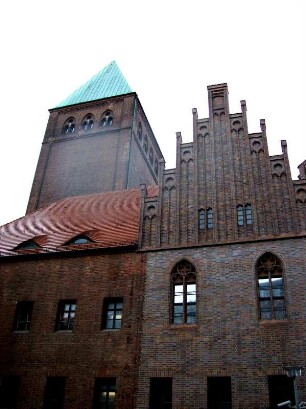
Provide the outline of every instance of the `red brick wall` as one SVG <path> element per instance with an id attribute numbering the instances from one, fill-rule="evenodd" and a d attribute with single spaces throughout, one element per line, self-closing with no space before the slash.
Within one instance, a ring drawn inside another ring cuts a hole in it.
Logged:
<path id="1" fill-rule="evenodd" d="M 137 381 L 137 369 L 139 350 L 139 336 L 142 314 L 143 286 L 143 266 L 145 255 L 133 253 L 99 254 L 75 257 L 43 258 L 36 260 L 10 262 L 2 259 L 0 265 L 1 273 L 0 277 L 1 299 L 0 324 L 1 328 L 0 343 L 0 366 L 1 376 L 16 374 L 22 377 L 18 408 L 41 407 L 46 380 L 47 376 L 67 376 L 65 408 L 82 409 L 91 407 L 95 377 L 116 377 L 118 390 L 117 401 L 118 408 L 133 408 Z M 101 330 L 102 305 L 104 297 L 123 297 L 123 314 L 122 327 L 119 331 Z M 54 332 L 58 303 L 62 299 L 77 299 L 75 330 L 71 332 Z M 12 326 L 17 301 L 30 300 L 34 301 L 34 305 L 30 333 L 12 333 Z"/>
<path id="2" fill-rule="evenodd" d="M 304 347 L 306 341 L 305 267 L 306 263 L 305 248 L 306 238 L 263 242 L 158 251 L 148 253 L 147 264 L 140 374 L 140 383 L 137 409 L 147 409 L 148 405 L 150 377 L 173 377 L 173 409 L 207 408 L 207 376 L 231 376 L 233 408 L 265 408 L 269 407 L 268 382 L 267 375 L 282 374 L 282 364 L 304 365 L 306 361 L 306 352 Z M 280 321 L 259 321 L 255 265 L 258 258 L 267 251 L 272 252 L 282 260 L 284 269 L 285 294 L 287 303 L 288 319 Z M 197 274 L 197 323 L 180 325 L 170 323 L 171 305 L 170 274 L 175 264 L 185 258 L 194 264 Z M 306 400 L 306 389 L 305 378 L 299 378 L 300 400 Z"/>

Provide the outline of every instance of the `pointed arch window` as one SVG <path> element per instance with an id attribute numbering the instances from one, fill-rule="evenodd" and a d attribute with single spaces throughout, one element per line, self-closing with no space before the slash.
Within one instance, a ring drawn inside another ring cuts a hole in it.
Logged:
<path id="1" fill-rule="evenodd" d="M 111 126 L 113 123 L 113 116 L 111 111 L 109 110 L 107 110 L 102 116 L 101 122 L 101 126 L 103 127 L 107 126 Z"/>
<path id="2" fill-rule="evenodd" d="M 199 224 L 199 230 L 202 231 L 203 231 L 207 229 L 213 229 L 213 213 L 212 208 L 209 208 L 205 211 L 204 209 L 200 209 L 199 212 L 199 220 L 198 218 Z"/>
<path id="3" fill-rule="evenodd" d="M 172 271 L 171 275 L 172 295 L 172 318 L 171 320 L 173 324 L 196 323 L 196 273 L 193 265 L 186 260 L 183 260 L 177 264 Z"/>
<path id="4" fill-rule="evenodd" d="M 81 125 L 83 130 L 86 131 L 87 131 L 93 128 L 94 124 L 94 119 L 92 114 L 88 114 L 83 120 Z"/>
<path id="5" fill-rule="evenodd" d="M 68 119 L 65 123 L 63 129 L 63 134 L 67 134 L 72 133 L 75 131 L 75 122 L 74 117 L 73 119 L 72 117 Z"/>
<path id="6" fill-rule="evenodd" d="M 258 295 L 259 303 L 260 319 L 265 320 L 276 320 L 285 319 L 287 315 L 286 312 L 283 277 L 283 267 L 282 263 L 278 257 L 271 253 L 267 253 L 260 257 L 256 264 L 256 270 L 258 285 Z"/>

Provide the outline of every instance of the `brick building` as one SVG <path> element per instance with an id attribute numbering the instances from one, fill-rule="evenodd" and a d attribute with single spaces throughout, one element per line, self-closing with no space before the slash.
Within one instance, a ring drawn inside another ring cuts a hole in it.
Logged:
<path id="1" fill-rule="evenodd" d="M 281 143 L 282 155 L 269 156 L 264 119 L 260 121 L 261 132 L 248 134 L 245 100 L 241 102 L 241 113 L 229 114 L 227 84 L 208 86 L 209 118 L 198 119 L 197 110 L 193 109 L 193 141 L 185 144 L 178 132 L 176 169 L 166 169 L 163 157 L 136 93 L 132 92 L 116 64 L 112 62 L 67 99 L 51 110 L 26 214 L 22 218 L 1 227 L 0 290 L 1 303 L 0 408 L 103 408 L 160 409 L 275 408 L 277 403 L 294 398 L 292 378 L 286 376 L 283 365 L 306 366 L 306 311 L 305 300 L 306 278 L 306 160 L 299 167 L 299 180 L 292 180 L 285 141 Z M 303 375 L 298 380 L 300 400 L 306 400 L 306 382 Z"/>

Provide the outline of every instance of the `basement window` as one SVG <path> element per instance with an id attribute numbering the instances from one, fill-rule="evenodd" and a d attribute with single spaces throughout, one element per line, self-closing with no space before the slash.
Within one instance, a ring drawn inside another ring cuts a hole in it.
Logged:
<path id="1" fill-rule="evenodd" d="M 95 382 L 94 391 L 94 396 L 93 409 L 115 409 L 116 387 L 116 378 L 96 378 Z"/>

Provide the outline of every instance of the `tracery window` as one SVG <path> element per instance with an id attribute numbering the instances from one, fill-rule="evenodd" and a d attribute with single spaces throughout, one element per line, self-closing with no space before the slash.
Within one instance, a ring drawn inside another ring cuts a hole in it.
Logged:
<path id="1" fill-rule="evenodd" d="M 75 122 L 74 117 L 73 119 L 72 117 L 68 119 L 65 123 L 63 129 L 63 134 L 67 134 L 72 133 L 75 131 Z"/>
<path id="2" fill-rule="evenodd" d="M 208 229 L 212 229 L 213 227 L 213 212 L 211 208 L 209 208 L 205 211 L 204 209 L 200 209 L 199 212 L 199 220 L 198 218 L 199 226 L 199 230 L 202 231 Z"/>
<path id="3" fill-rule="evenodd" d="M 278 257 L 270 253 L 266 253 L 256 262 L 256 271 L 258 283 L 258 295 L 259 301 L 260 319 L 265 320 L 269 320 L 273 319 L 277 320 L 286 318 L 286 311 L 283 278 L 283 268 L 282 263 Z"/>
<path id="4" fill-rule="evenodd" d="M 88 114 L 83 120 L 81 125 L 83 130 L 87 131 L 93 128 L 94 123 L 94 119 L 92 114 Z"/>
<path id="5" fill-rule="evenodd" d="M 112 112 L 108 110 L 102 115 L 101 124 L 102 127 L 108 126 L 111 126 L 113 123 L 113 119 Z"/>
<path id="6" fill-rule="evenodd" d="M 172 271 L 171 275 L 172 293 L 172 324 L 195 323 L 196 321 L 196 273 L 192 264 L 186 260 L 183 260 L 177 264 Z"/>
<path id="7" fill-rule="evenodd" d="M 245 206 L 241 205 L 238 205 L 237 208 L 237 220 L 238 226 L 249 225 L 253 224 L 252 223 L 252 208 L 250 204 L 246 204 Z"/>

